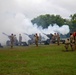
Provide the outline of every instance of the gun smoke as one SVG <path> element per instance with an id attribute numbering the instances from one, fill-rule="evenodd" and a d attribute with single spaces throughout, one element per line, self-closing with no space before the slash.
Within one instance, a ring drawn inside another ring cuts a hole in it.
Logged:
<path id="1" fill-rule="evenodd" d="M 15 34 L 17 37 L 18 40 L 19 34 L 21 34 L 23 38 L 23 41 L 27 41 L 29 39 L 28 36 L 27 36 L 22 33 L 33 34 L 38 33 L 39 35 L 39 33 L 45 37 L 45 38 L 47 37 L 43 35 L 42 32 L 48 34 L 52 33 L 53 35 L 56 31 L 57 32 L 64 35 L 65 34 L 69 33 L 70 30 L 68 25 L 64 25 L 60 27 L 57 25 L 56 24 L 52 26 L 51 24 L 47 27 L 49 28 L 44 29 L 40 26 L 39 28 L 35 23 L 34 25 L 32 24 L 30 19 L 26 18 L 26 16 L 24 14 L 20 13 L 2 13 L 0 16 L 1 16 L 0 23 L 0 42 L 1 44 L 5 44 L 7 40 L 8 40 L 10 39 L 6 36 L 2 34 L 2 32 L 7 33 L 5 34 L 11 35 L 11 33 Z"/>

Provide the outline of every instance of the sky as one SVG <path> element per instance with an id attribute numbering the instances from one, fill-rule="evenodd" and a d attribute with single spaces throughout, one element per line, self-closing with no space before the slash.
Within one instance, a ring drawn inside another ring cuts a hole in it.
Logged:
<path id="1" fill-rule="evenodd" d="M 75 13 L 76 11 L 76 7 L 75 9 L 76 5 L 75 2 L 76 4 L 76 0 L 0 0 L 0 12 L 1 14 L 6 13 L 13 14 L 13 15 L 17 13 L 21 13 L 25 14 L 26 17 L 30 19 L 36 18 L 37 16 L 45 14 L 50 14 L 61 15 L 61 17 L 65 18 L 69 18 L 70 15 Z"/>
<path id="2" fill-rule="evenodd" d="M 60 27 L 57 25 L 51 26 L 50 24 L 49 27 L 46 29 L 41 28 L 43 27 L 39 27 L 35 24 L 36 25 L 32 25 L 31 20 L 31 19 L 35 18 L 40 15 L 50 14 L 59 15 L 64 18 L 69 18 L 70 15 L 75 13 L 76 11 L 76 7 L 75 9 L 76 5 L 76 0 L 0 0 L 0 42 L 3 43 L 9 38 L 2 34 L 3 32 L 9 35 L 12 33 L 15 34 L 17 34 L 17 38 L 20 33 L 23 34 L 24 38 L 25 41 L 28 38 L 25 38 L 26 37 L 23 33 L 27 33 L 30 34 L 35 33 L 39 33 L 43 32 L 47 34 L 57 32 L 55 31 L 60 32 L 62 33 L 60 34 L 66 34 L 70 31 L 68 26 L 66 25 L 62 25 L 64 26 Z"/>

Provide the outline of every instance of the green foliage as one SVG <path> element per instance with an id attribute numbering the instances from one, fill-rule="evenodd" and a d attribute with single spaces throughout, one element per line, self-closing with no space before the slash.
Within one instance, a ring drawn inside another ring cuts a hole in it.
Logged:
<path id="1" fill-rule="evenodd" d="M 56 22 L 55 23 L 60 26 L 64 25 L 64 21 L 63 17 L 62 19 L 60 15 L 56 15 L 55 17 L 56 19 L 55 20 Z"/>
<path id="2" fill-rule="evenodd" d="M 70 15 L 71 21 L 71 26 L 70 24 L 71 31 L 76 31 L 76 14 L 72 14 L 74 15 Z"/>
<path id="3" fill-rule="evenodd" d="M 50 20 L 49 22 L 50 15 L 41 15 L 38 17 L 33 19 L 32 22 L 34 25 L 35 23 L 39 26 L 42 26 L 43 28 L 47 28 L 49 25 Z"/>
<path id="4" fill-rule="evenodd" d="M 9 49 L 11 48 L 7 47 L 0 49 L 0 75 L 76 75 L 76 63 L 75 65 L 76 60 L 75 59 L 76 55 L 76 51 L 74 51 L 72 52 L 70 47 L 68 52 L 65 52 L 65 50 L 64 45 L 61 45 L 59 46 L 55 44 L 54 45 L 50 44 L 52 45 L 39 45 L 39 47 L 35 47 L 34 45 L 27 47 L 14 47 L 14 49 Z"/>
<path id="5" fill-rule="evenodd" d="M 46 28 L 51 24 L 52 25 L 56 24 L 60 26 L 62 26 L 64 23 L 64 19 L 60 17 L 62 16 L 58 15 L 54 16 L 56 15 L 51 15 L 47 14 L 45 15 L 41 15 L 36 18 L 35 18 L 32 20 L 31 21 L 34 25 L 35 23 L 39 26 L 43 26 L 41 27 Z"/>

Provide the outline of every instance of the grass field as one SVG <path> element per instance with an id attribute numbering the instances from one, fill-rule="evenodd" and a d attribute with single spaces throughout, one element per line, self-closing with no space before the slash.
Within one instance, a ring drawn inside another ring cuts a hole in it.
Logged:
<path id="1" fill-rule="evenodd" d="M 76 51 L 71 51 L 70 47 L 68 52 L 65 51 L 64 45 L 62 45 L 58 46 L 54 44 L 55 45 L 39 45 L 39 47 L 35 47 L 34 45 L 25 47 L 26 46 L 20 47 L 14 47 L 14 49 L 10 49 L 10 47 L 8 47 L 0 48 L 0 75 L 76 75 Z"/>

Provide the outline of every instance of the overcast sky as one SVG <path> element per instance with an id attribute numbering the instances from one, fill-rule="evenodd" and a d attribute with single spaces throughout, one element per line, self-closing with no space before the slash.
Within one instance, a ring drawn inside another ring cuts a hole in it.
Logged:
<path id="1" fill-rule="evenodd" d="M 65 18 L 69 18 L 70 15 L 75 13 L 76 11 L 76 0 L 0 0 L 0 19 L 4 17 L 1 15 L 7 14 L 11 14 L 9 15 L 13 14 L 13 15 L 17 13 L 20 13 L 25 14 L 26 17 L 30 19 L 34 18 L 40 15 L 46 14 L 50 14 L 61 15 L 61 17 Z"/>

